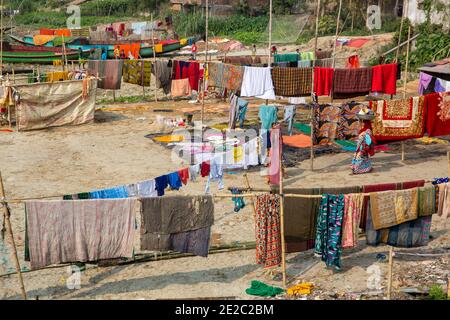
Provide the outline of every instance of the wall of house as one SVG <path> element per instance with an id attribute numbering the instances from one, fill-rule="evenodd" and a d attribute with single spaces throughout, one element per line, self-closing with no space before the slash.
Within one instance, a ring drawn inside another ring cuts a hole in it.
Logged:
<path id="1" fill-rule="evenodd" d="M 409 1 L 408 6 L 407 18 L 415 25 L 420 24 L 426 21 L 426 15 L 424 10 L 422 10 L 423 0 L 406 0 Z M 436 10 L 432 10 L 430 17 L 431 22 L 438 24 L 443 24 L 444 28 L 449 29 L 450 27 L 450 23 L 449 12 L 440 12 Z M 443 0 L 444 2 L 449 0 Z"/>

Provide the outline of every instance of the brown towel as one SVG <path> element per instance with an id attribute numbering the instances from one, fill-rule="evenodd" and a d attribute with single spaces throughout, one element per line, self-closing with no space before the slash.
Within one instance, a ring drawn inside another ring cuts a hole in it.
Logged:
<path id="1" fill-rule="evenodd" d="M 182 97 L 189 96 L 191 93 L 191 89 L 188 78 L 184 78 L 186 79 L 172 80 L 171 85 L 171 95 L 174 97 Z"/>
<path id="2" fill-rule="evenodd" d="M 311 91 L 313 68 L 289 68 L 273 67 L 272 70 L 272 78 L 275 89 L 275 93 L 277 96 L 292 97 L 307 96 L 311 95 Z"/>
<path id="3" fill-rule="evenodd" d="M 372 68 L 348 68 L 346 69 L 335 69 L 333 81 L 333 98 L 338 99 L 342 99 L 355 97 L 362 96 L 369 94 L 372 84 Z"/>

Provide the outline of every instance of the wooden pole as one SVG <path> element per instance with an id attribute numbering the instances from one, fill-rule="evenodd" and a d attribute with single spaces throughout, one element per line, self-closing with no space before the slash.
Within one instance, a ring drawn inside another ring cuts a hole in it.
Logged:
<path id="1" fill-rule="evenodd" d="M 404 84 L 403 97 L 405 100 L 406 96 L 407 87 L 408 77 L 408 70 L 409 60 L 410 42 L 409 42 L 411 35 L 411 26 L 409 26 L 408 31 L 408 38 L 407 49 L 406 58 L 405 73 Z M 401 160 L 402 162 L 405 161 L 405 150 L 404 141 L 402 141 L 401 144 Z"/>
<path id="2" fill-rule="evenodd" d="M 389 254 L 388 271 L 388 275 L 387 294 L 387 299 L 391 301 L 392 285 L 393 265 L 393 260 L 394 254 L 393 247 L 391 246 L 389 246 Z"/>
<path id="3" fill-rule="evenodd" d="M 155 74 L 155 79 L 154 94 L 155 102 L 157 102 L 157 90 L 156 79 L 158 72 L 156 60 L 156 55 L 154 37 L 154 29 L 153 12 L 151 15 L 151 22 L 152 28 L 151 32 L 153 51 L 153 58 Z"/>
<path id="4" fill-rule="evenodd" d="M 0 25 L 1 30 L 0 31 L 0 75 L 3 75 L 3 4 L 4 4 L 3 0 L 1 0 Z"/>
<path id="5" fill-rule="evenodd" d="M 280 142 L 279 150 L 280 148 L 279 155 L 279 170 L 280 170 L 279 174 L 280 176 L 279 181 L 280 187 L 279 185 L 280 203 L 280 223 L 281 235 L 282 255 L 282 279 L 283 287 L 286 287 L 286 249 L 284 231 L 284 208 L 283 179 L 284 173 L 283 175 L 282 152 L 282 145 Z M 279 132 L 281 141 L 281 127 Z"/>
<path id="6" fill-rule="evenodd" d="M 339 4 L 338 17 L 337 15 L 336 26 L 336 31 L 334 40 L 333 51 L 333 68 L 335 68 L 336 52 L 336 46 L 339 29 L 340 19 L 341 12 L 342 6 L 342 0 L 340 0 Z"/>
<path id="7" fill-rule="evenodd" d="M 350 0 L 349 8 L 351 11 L 351 32 L 353 32 L 354 26 L 354 11 L 352 7 L 352 0 Z"/>
<path id="8" fill-rule="evenodd" d="M 399 32 L 398 46 L 397 47 L 395 61 L 397 64 L 398 60 L 399 52 L 401 40 L 401 38 L 405 16 L 407 16 L 408 6 L 409 1 L 404 1 L 406 2 L 406 6 L 403 9 L 402 15 Z"/>
<path id="9" fill-rule="evenodd" d="M 251 188 L 247 173 L 244 173 L 244 180 L 246 188 L 249 188 L 247 189 L 251 190 Z M 256 216 L 256 211 L 255 202 L 254 198 L 251 198 L 251 202 L 253 210 L 253 215 L 255 219 Z M 449 166 L 450 166 L 450 162 L 449 161 Z M 450 167 L 449 168 L 450 171 Z"/>
<path id="10" fill-rule="evenodd" d="M 271 65 L 271 56 L 272 38 L 272 23 L 273 15 L 272 17 L 273 6 L 273 2 L 274 1 L 270 0 L 269 9 L 269 35 L 268 44 L 269 48 L 268 57 L 268 67 L 272 66 Z"/>
<path id="11" fill-rule="evenodd" d="M 10 220 L 10 213 L 9 208 L 6 202 L 2 202 L 4 214 L 5 222 L 6 222 L 8 231 L 11 241 L 13 252 L 15 263 L 16 271 L 18 275 L 21 292 L 23 299 L 27 301 L 27 296 L 24 284 L 23 278 L 19 261 L 15 242 L 12 227 Z M 2 201 L 5 199 L 5 194 L 2 176 L 0 171 L 0 196 Z"/>
<path id="12" fill-rule="evenodd" d="M 310 151 L 310 170 L 313 171 L 314 169 L 314 143 L 313 122 L 314 110 L 312 106 L 311 108 L 311 120 L 310 125 L 311 129 L 310 138 L 311 142 Z M 319 20 L 320 8 L 321 0 L 317 0 L 316 13 L 315 37 L 314 46 L 314 50 L 315 60 L 317 61 L 316 55 L 318 43 L 318 32 Z M 311 96 L 312 100 L 314 96 L 314 73 L 313 71 L 311 90 L 312 89 Z"/>
<path id="13" fill-rule="evenodd" d="M 202 98 L 201 119 L 202 129 L 203 127 L 204 115 L 205 101 L 206 81 L 206 72 L 208 64 L 207 62 L 208 58 L 208 31 L 209 23 L 208 25 L 209 11 L 209 2 L 210 1 L 206 0 L 206 6 L 205 11 L 206 15 L 205 20 L 205 58 L 204 71 L 202 84 L 201 89 Z M 203 133 L 202 136 L 203 138 Z"/>
<path id="14" fill-rule="evenodd" d="M 63 54 L 62 69 L 64 73 L 65 70 L 65 66 L 67 63 L 66 47 L 65 46 L 64 35 L 62 35 L 62 44 Z"/>

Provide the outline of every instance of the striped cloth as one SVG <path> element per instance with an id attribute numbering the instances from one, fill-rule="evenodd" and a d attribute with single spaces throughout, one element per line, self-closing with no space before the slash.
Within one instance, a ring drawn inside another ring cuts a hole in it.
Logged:
<path id="1" fill-rule="evenodd" d="M 333 83 L 333 98 L 341 99 L 350 98 L 354 97 L 367 95 L 371 91 L 372 83 L 372 68 L 353 68 L 351 69 L 335 69 Z"/>
<path id="2" fill-rule="evenodd" d="M 285 68 L 273 67 L 272 70 L 272 79 L 274 84 L 276 96 L 294 97 L 299 96 L 307 96 L 311 95 L 312 87 L 311 89 L 313 69 L 311 68 Z"/>

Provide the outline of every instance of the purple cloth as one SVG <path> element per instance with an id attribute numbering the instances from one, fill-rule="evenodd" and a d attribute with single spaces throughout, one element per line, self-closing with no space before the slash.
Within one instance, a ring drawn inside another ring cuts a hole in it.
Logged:
<path id="1" fill-rule="evenodd" d="M 427 89 L 433 77 L 423 72 L 420 72 L 419 79 L 419 95 L 422 96 L 424 91 L 425 90 Z"/>
<path id="2" fill-rule="evenodd" d="M 436 92 L 446 92 L 446 88 L 442 86 L 440 79 L 438 79 L 436 78 L 434 90 Z"/>

